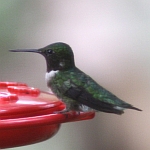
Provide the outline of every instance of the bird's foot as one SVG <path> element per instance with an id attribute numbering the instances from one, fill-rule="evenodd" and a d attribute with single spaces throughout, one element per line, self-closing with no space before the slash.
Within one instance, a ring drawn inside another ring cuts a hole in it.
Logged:
<path id="1" fill-rule="evenodd" d="M 52 113 L 57 114 L 64 114 L 70 111 L 68 109 L 64 109 L 64 110 L 59 111 L 55 111 Z"/>
<path id="2" fill-rule="evenodd" d="M 57 114 L 63 114 L 67 117 L 65 118 L 70 118 L 71 117 L 80 115 L 80 111 L 77 111 L 65 109 L 61 111 L 56 111 L 52 113 Z"/>

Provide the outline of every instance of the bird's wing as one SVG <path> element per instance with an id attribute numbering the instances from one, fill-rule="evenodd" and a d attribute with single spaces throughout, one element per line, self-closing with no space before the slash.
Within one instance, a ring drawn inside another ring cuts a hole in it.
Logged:
<path id="1" fill-rule="evenodd" d="M 123 110 L 119 110 L 115 109 L 113 104 L 110 104 L 99 100 L 94 98 L 93 97 L 90 93 L 79 87 L 78 88 L 76 87 L 71 87 L 66 91 L 65 96 L 66 96 L 78 102 L 94 109 L 100 111 L 111 113 L 122 114 L 123 112 Z"/>
<path id="2" fill-rule="evenodd" d="M 126 108 L 139 110 L 140 109 L 136 108 L 129 104 L 121 100 L 111 93 L 96 83 L 93 79 L 88 76 L 84 74 L 79 70 L 78 69 L 76 73 L 74 73 L 73 78 L 71 75 L 69 79 L 70 81 L 70 85 L 68 89 L 66 90 L 64 94 L 68 97 L 80 103 L 90 107 L 96 110 L 111 113 L 120 114 L 124 113 L 123 110 L 124 109 Z"/>
<path id="3" fill-rule="evenodd" d="M 123 109 L 115 109 L 115 106 L 118 106 L 114 104 L 116 102 L 114 102 L 116 97 L 110 93 L 108 93 L 105 89 L 100 86 L 92 79 L 88 76 L 84 74 L 79 70 L 78 69 L 75 73 L 70 75 L 69 80 L 69 85 L 67 89 L 64 94 L 66 96 L 78 102 L 94 109 L 100 111 L 111 113 L 121 114 L 123 113 Z M 98 96 L 102 98 L 97 98 Z M 94 96 L 95 93 L 95 98 Z M 115 97 L 110 97 L 113 96 Z"/>

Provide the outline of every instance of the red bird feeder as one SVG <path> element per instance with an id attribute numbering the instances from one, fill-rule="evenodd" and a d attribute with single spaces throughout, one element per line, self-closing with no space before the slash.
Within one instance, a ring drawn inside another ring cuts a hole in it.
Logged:
<path id="1" fill-rule="evenodd" d="M 70 112 L 63 114 L 55 113 L 62 110 L 65 108 L 65 104 L 59 100 L 53 95 L 47 92 L 43 92 L 36 88 L 32 88 L 23 83 L 9 82 L 0 82 L 0 148 L 9 148 L 26 145 L 35 143 L 43 141 L 50 138 L 58 132 L 61 123 L 76 121 L 91 119 L 94 117 L 95 113 L 93 112 L 86 112 L 82 113 Z"/>

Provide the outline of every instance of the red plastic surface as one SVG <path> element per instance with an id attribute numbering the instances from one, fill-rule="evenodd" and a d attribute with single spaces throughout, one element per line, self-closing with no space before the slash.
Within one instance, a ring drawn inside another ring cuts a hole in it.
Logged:
<path id="1" fill-rule="evenodd" d="M 65 114 L 55 113 L 62 110 L 65 108 L 65 105 L 53 95 L 45 92 L 41 92 L 38 88 L 32 88 L 23 83 L 9 82 L 0 82 L 0 148 L 7 148 L 26 145 L 31 144 L 45 140 L 51 137 L 58 132 L 61 123 L 73 121 L 77 121 L 81 120 L 92 119 L 95 114 L 94 112 L 80 113 L 73 112 L 69 112 Z"/>

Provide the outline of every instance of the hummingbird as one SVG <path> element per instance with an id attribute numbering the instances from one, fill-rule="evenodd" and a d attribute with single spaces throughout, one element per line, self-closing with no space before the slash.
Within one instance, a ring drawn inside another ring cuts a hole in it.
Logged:
<path id="1" fill-rule="evenodd" d="M 80 112 L 93 111 L 100 111 L 108 113 L 112 113 L 120 115 L 124 113 L 124 109 L 133 109 L 139 111 L 141 111 L 141 109 L 137 108 L 126 102 L 120 99 L 116 96 L 104 88 L 89 76 L 76 67 L 74 59 L 74 54 L 71 47 L 67 44 L 62 42 L 58 42 L 49 45 L 43 48 L 37 49 L 25 49 L 9 50 L 12 52 L 31 52 L 40 54 L 44 56 L 46 61 L 47 69 L 45 77 L 47 84 L 47 85 L 56 96 L 65 103 L 66 106 L 65 111 L 76 111 Z"/>

